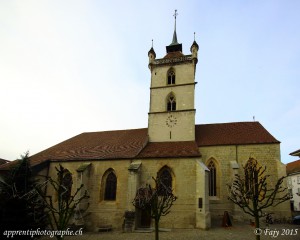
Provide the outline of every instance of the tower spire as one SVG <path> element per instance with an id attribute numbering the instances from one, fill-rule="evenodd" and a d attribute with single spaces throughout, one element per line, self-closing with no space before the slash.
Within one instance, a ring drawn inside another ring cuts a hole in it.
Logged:
<path id="1" fill-rule="evenodd" d="M 173 16 L 174 16 L 175 21 L 174 26 L 174 30 L 172 42 L 169 46 L 166 46 L 167 53 L 171 52 L 175 52 L 179 51 L 182 52 L 182 44 L 179 44 L 177 39 L 176 26 L 176 21 L 178 14 L 176 9 L 175 8 L 175 12 Z"/>
<path id="2" fill-rule="evenodd" d="M 173 15 L 175 19 L 174 30 L 173 37 L 171 45 L 178 44 L 177 38 L 176 27 L 176 19 L 178 15 L 176 8 L 175 11 L 174 15 Z"/>

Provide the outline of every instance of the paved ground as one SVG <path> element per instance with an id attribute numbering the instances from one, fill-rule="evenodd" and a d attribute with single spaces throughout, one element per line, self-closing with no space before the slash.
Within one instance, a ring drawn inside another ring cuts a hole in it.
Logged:
<path id="1" fill-rule="evenodd" d="M 160 232 L 160 240 L 203 240 L 201 239 L 210 240 L 246 240 L 251 239 L 255 240 L 255 228 L 247 224 L 234 224 L 234 226 L 229 228 L 214 227 L 207 231 L 201 230 L 196 229 L 172 230 L 168 232 Z M 154 232 L 150 233 L 125 233 L 118 231 L 111 231 L 113 232 L 91 233 L 85 233 L 81 236 L 71 237 L 65 237 L 65 240 L 133 240 L 154 240 Z M 267 229 L 262 227 L 261 240 L 279 239 L 280 240 L 300 240 L 300 225 L 284 225 L 274 224 L 269 227 L 269 230 L 265 230 Z M 49 238 L 42 238 L 45 239 L 51 239 Z"/>

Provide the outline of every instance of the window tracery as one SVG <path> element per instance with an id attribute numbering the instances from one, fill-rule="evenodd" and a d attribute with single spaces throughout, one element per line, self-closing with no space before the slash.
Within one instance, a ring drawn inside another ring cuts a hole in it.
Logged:
<path id="1" fill-rule="evenodd" d="M 210 170 L 209 175 L 209 196 L 217 196 L 216 189 L 216 167 L 213 161 L 210 161 L 208 165 L 208 169 Z"/>
<path id="2" fill-rule="evenodd" d="M 176 99 L 173 93 L 169 94 L 167 101 L 167 111 L 175 111 L 176 109 Z"/>
<path id="3" fill-rule="evenodd" d="M 175 71 L 172 69 L 170 69 L 168 72 L 168 85 L 175 84 L 175 76 L 176 78 Z"/>
<path id="4" fill-rule="evenodd" d="M 109 170 L 104 176 L 104 183 L 102 187 L 104 188 L 104 194 L 103 199 L 106 200 L 112 201 L 116 200 L 117 181 L 117 178 L 113 170 Z"/>

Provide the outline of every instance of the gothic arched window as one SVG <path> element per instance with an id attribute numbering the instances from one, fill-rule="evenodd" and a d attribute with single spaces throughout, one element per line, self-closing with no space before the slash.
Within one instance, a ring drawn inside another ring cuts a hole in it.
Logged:
<path id="1" fill-rule="evenodd" d="M 167 99 L 167 111 L 175 111 L 176 109 L 176 99 L 173 93 L 170 93 Z"/>
<path id="2" fill-rule="evenodd" d="M 210 170 L 209 175 L 209 196 L 214 196 L 218 195 L 216 193 L 216 169 L 215 165 L 213 161 L 210 161 L 208 164 L 208 169 Z"/>
<path id="3" fill-rule="evenodd" d="M 168 85 L 173 84 L 175 84 L 175 71 L 171 68 L 168 72 L 167 76 L 168 78 Z"/>
<path id="4" fill-rule="evenodd" d="M 116 200 L 116 196 L 117 182 L 117 178 L 113 171 L 112 170 L 108 170 L 110 171 L 106 173 L 104 177 L 105 184 L 104 189 L 105 187 L 104 196 L 104 200 Z"/>
<path id="5" fill-rule="evenodd" d="M 59 165 L 58 171 L 57 173 L 58 177 L 57 180 L 59 184 L 58 189 L 57 193 L 56 191 L 55 201 L 57 201 L 59 195 L 64 201 L 68 201 L 69 200 L 71 196 L 71 192 L 73 183 L 72 174 L 69 170 Z"/>
<path id="6" fill-rule="evenodd" d="M 162 188 L 163 189 L 159 194 L 163 195 L 165 191 L 172 192 L 172 180 L 171 170 L 167 167 L 163 167 L 158 173 L 158 177 L 161 184 L 163 185 Z"/>

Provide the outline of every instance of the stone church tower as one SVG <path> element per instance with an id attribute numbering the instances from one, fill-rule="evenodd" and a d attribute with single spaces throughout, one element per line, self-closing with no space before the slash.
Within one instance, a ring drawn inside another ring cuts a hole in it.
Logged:
<path id="1" fill-rule="evenodd" d="M 148 53 L 149 59 L 149 68 L 151 72 L 150 103 L 150 107 L 148 119 L 148 132 L 150 142 L 195 141 L 195 112 L 196 112 L 194 104 L 195 88 L 195 76 L 197 60 L 198 44 L 194 41 L 191 47 L 192 55 L 184 55 L 182 52 L 182 44 L 179 44 L 177 40 L 176 25 L 176 11 L 175 14 L 175 25 L 172 43 L 166 47 L 167 54 L 161 59 L 156 59 L 156 55 L 153 46 Z"/>

